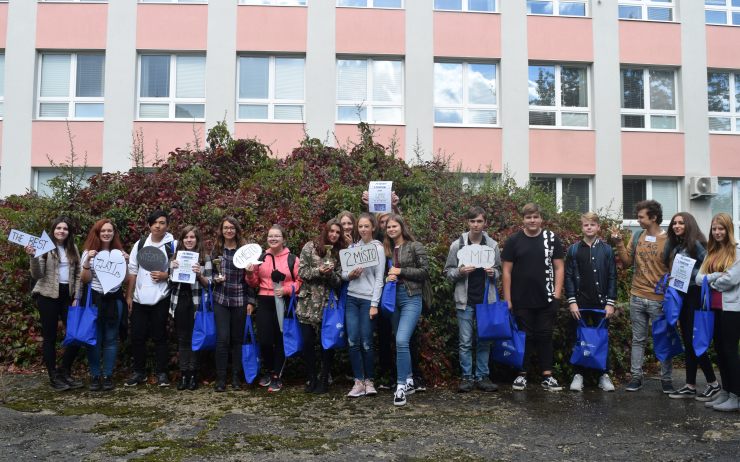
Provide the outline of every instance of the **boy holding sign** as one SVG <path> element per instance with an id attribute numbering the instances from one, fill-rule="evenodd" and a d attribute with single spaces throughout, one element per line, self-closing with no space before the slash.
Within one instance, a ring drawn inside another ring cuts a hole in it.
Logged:
<path id="1" fill-rule="evenodd" d="M 493 341 L 477 339 L 475 371 L 473 371 L 472 349 L 474 336 L 475 306 L 483 302 L 487 278 L 494 289 L 489 291 L 488 303 L 495 301 L 495 278 L 500 275 L 501 261 L 497 242 L 484 231 L 487 226 L 485 210 L 480 207 L 473 207 L 466 213 L 466 220 L 469 231 L 463 234 L 451 244 L 444 271 L 447 279 L 455 284 L 454 294 L 459 328 L 459 351 L 462 380 L 458 388 L 459 392 L 471 392 L 475 386 L 484 391 L 497 391 L 497 386 L 489 379 L 489 356 Z M 471 260 L 460 261 L 457 254 L 464 246 L 482 246 L 492 253 L 492 264 L 483 266 Z"/>

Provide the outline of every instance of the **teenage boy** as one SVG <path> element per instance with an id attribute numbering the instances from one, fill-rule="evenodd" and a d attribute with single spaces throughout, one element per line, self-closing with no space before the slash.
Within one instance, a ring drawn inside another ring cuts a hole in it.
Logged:
<path id="1" fill-rule="evenodd" d="M 616 263 L 611 246 L 598 238 L 600 227 L 599 216 L 592 212 L 581 215 L 582 240 L 571 245 L 567 252 L 565 275 L 565 292 L 570 312 L 574 320 L 573 331 L 577 330 L 578 320 L 583 319 L 586 324 L 591 325 L 598 324 L 602 318 L 601 314 L 588 311 L 580 312 L 580 308 L 602 309 L 606 312 L 605 316 L 608 320 L 614 313 L 614 306 L 617 295 L 616 286 Z M 575 365 L 576 372 L 570 385 L 570 391 L 583 391 L 584 375 L 588 369 Z M 598 387 L 610 393 L 615 389 L 606 369 L 599 371 Z"/>
<path id="2" fill-rule="evenodd" d="M 542 218 L 540 206 L 529 202 L 522 209 L 523 225 L 522 229 L 509 237 L 504 246 L 501 256 L 503 263 L 503 286 L 504 298 L 515 316 L 517 324 L 526 334 L 526 340 L 523 366 L 513 384 L 513 390 L 524 390 L 527 384 L 526 371 L 532 352 L 536 350 L 542 375 L 541 387 L 549 391 L 559 391 L 563 389 L 552 375 L 553 351 L 553 332 L 557 311 L 560 305 L 564 279 L 564 254 L 560 239 L 551 231 L 542 229 Z"/>
<path id="3" fill-rule="evenodd" d="M 129 257 L 126 301 L 131 318 L 131 345 L 133 357 L 133 375 L 125 382 L 125 386 L 135 386 L 147 381 L 146 367 L 146 342 L 150 336 L 155 346 L 155 353 L 157 384 L 161 387 L 169 386 L 167 371 L 168 355 L 167 332 L 166 333 L 169 306 L 168 265 L 164 267 L 164 271 L 148 271 L 139 265 L 137 257 L 142 248 L 151 246 L 157 248 L 169 260 L 177 246 L 173 236 L 168 231 L 169 217 L 164 211 L 159 210 L 149 214 L 148 221 L 150 234 L 134 244 Z"/>
<path id="4" fill-rule="evenodd" d="M 616 243 L 618 255 L 627 268 L 634 265 L 630 296 L 630 317 L 632 325 L 631 371 L 632 378 L 625 391 L 635 392 L 641 389 L 643 384 L 643 375 L 644 349 L 649 333 L 649 326 L 654 320 L 663 316 L 662 304 L 664 296 L 656 291 L 656 286 L 668 269 L 663 259 L 664 252 L 667 241 L 667 233 L 659 227 L 663 217 L 662 205 L 655 200 L 647 200 L 636 203 L 635 209 L 641 230 L 633 234 L 629 244 L 625 247 L 621 234 L 616 227 L 612 228 L 611 234 Z M 661 364 L 661 381 L 663 394 L 669 394 L 674 392 L 671 379 L 672 369 L 671 360 Z"/>
<path id="5" fill-rule="evenodd" d="M 492 341 L 481 341 L 475 334 L 475 306 L 483 302 L 485 287 L 487 278 L 490 285 L 489 294 L 487 302 L 495 302 L 495 278 L 500 275 L 501 262 L 498 244 L 484 231 L 487 226 L 486 213 L 482 207 L 472 207 L 466 214 L 466 220 L 469 231 L 463 234 L 451 244 L 444 271 L 447 279 L 455 284 L 454 294 L 459 330 L 459 353 L 462 378 L 458 388 L 458 392 L 470 392 L 475 387 L 487 392 L 497 391 L 498 387 L 490 380 L 488 364 Z M 489 247 L 494 251 L 494 267 L 484 269 L 469 265 L 459 265 L 457 254 L 462 247 L 476 244 Z M 475 371 L 473 371 L 473 359 L 472 350 L 474 338 L 476 339 Z"/>

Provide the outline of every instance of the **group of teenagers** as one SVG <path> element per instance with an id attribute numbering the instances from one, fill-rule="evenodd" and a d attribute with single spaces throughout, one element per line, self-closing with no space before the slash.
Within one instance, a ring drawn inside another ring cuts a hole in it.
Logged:
<path id="1" fill-rule="evenodd" d="M 124 383 L 125 387 L 147 383 L 147 340 L 153 341 L 157 385 L 169 387 L 168 318 L 173 317 L 178 342 L 179 390 L 198 388 L 199 353 L 192 350 L 195 313 L 208 300 L 213 306 L 216 328 L 215 363 L 217 392 L 225 392 L 231 356 L 231 388 L 238 391 L 244 383 L 241 357 L 248 317 L 255 319 L 262 368 L 258 384 L 269 392 L 280 392 L 286 361 L 283 339 L 284 308 L 294 298 L 295 315 L 300 326 L 307 393 L 327 393 L 336 349 L 322 347 L 321 330 L 324 310 L 339 298 L 344 308 L 348 353 L 354 381 L 348 397 L 376 396 L 378 387 L 392 390 L 394 405 L 405 405 L 409 395 L 426 389 L 420 369 L 416 328 L 423 311 L 429 307 L 429 260 L 423 244 L 417 241 L 397 208 L 398 197 L 394 195 L 394 213 L 342 213 L 325 223 L 318 236 L 294 256 L 286 246 L 286 230 L 273 224 L 267 232 L 266 247 L 257 264 L 235 265 L 235 253 L 246 243 L 239 220 L 227 215 L 220 222 L 211 252 L 207 252 L 199 229 L 185 225 L 176 240 L 169 232 L 169 216 L 157 210 L 148 217 L 149 231 L 126 254 L 116 227 L 110 219 L 101 219 L 90 228 L 81 256 L 70 233 L 70 220 L 62 217 L 53 222 L 51 230 L 56 249 L 36 258 L 33 246 L 26 247 L 42 326 L 44 360 L 53 389 L 60 391 L 84 386 L 70 371 L 81 346 L 72 343 L 65 348 L 60 369 L 56 363 L 57 323 L 65 320 L 70 303 L 81 304 L 89 297 L 98 308 L 97 343 L 87 347 L 91 391 L 114 390 L 113 369 L 116 364 L 121 320 L 129 320 L 133 373 Z M 598 215 L 589 212 L 581 216 L 582 239 L 565 250 L 558 235 L 544 228 L 540 206 L 529 203 L 521 209 L 521 229 L 510 236 L 502 247 L 484 231 L 490 226 L 485 209 L 472 206 L 463 217 L 467 230 L 451 243 L 443 274 L 453 285 L 459 337 L 460 392 L 498 390 L 490 378 L 489 361 L 493 343 L 476 335 L 476 305 L 498 300 L 497 280 L 516 325 L 526 334 L 524 358 L 512 386 L 514 390 L 525 390 L 530 359 L 537 356 L 542 388 L 551 391 L 563 390 L 553 374 L 553 328 L 564 297 L 575 328 L 580 320 L 592 324 L 614 316 L 617 295 L 615 250 L 625 267 L 634 267 L 629 306 L 632 327 L 631 380 L 624 390 L 632 392 L 642 389 L 644 353 L 650 324 L 663 315 L 663 290 L 657 290 L 679 253 L 696 260 L 681 309 L 679 324 L 685 348 L 686 384 L 678 390 L 673 389 L 670 360 L 661 364 L 662 390 L 672 398 L 694 398 L 719 411 L 738 411 L 740 391 L 740 253 L 730 216 L 721 212 L 712 219 L 709 239 L 705 238 L 691 213 L 674 214 L 667 230 L 661 229 L 662 209 L 658 202 L 649 199 L 635 205 L 640 228 L 626 245 L 618 228 L 610 228 L 604 241 Z M 711 289 L 711 308 L 714 313 L 714 344 L 722 385 L 716 378 L 707 352 L 697 356 L 692 345 L 693 311 L 702 308 L 701 286 L 706 279 Z M 120 250 L 127 261 L 127 276 L 119 286 L 104 292 L 92 262 L 98 252 Z M 347 247 L 375 245 L 378 256 L 375 266 L 343 270 L 338 254 Z M 196 252 L 200 259 L 191 267 L 197 278 L 193 284 L 172 281 L 170 273 L 177 265 L 174 257 L 180 250 Z M 493 264 L 483 268 L 459 263 L 458 250 L 467 245 L 487 246 L 494 251 Z M 157 248 L 170 260 L 170 271 L 148 271 L 138 263 L 137 254 L 148 245 Z M 607 371 L 577 367 L 569 390 L 583 391 L 585 375 L 595 373 L 601 390 L 615 391 Z M 386 284 L 395 288 L 395 301 L 389 310 L 380 298 Z M 696 387 L 697 367 L 702 369 L 708 385 L 700 393 Z M 376 375 L 375 333 L 377 337 L 380 374 Z M 391 383 L 375 383 L 378 376 L 394 376 Z"/>

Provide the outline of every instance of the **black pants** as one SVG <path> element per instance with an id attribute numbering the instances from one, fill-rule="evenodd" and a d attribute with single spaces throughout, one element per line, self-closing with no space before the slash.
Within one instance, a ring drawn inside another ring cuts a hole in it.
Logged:
<path id="1" fill-rule="evenodd" d="M 697 358 L 693 345 L 694 312 L 696 308 L 701 307 L 700 287 L 692 285 L 684 296 L 681 311 L 679 315 L 679 324 L 685 351 L 686 377 L 686 384 L 696 385 L 697 367 L 701 367 L 707 382 L 711 383 L 717 380 L 710 360 L 706 352 Z"/>
<path id="2" fill-rule="evenodd" d="M 179 297 L 174 316 L 178 342 L 179 362 L 181 371 L 194 371 L 197 367 L 197 352 L 192 351 L 192 336 L 194 324 L 195 309 L 191 293 L 181 293 Z"/>
<path id="3" fill-rule="evenodd" d="M 154 305 L 145 305 L 134 302 L 131 317 L 131 345 L 133 356 L 133 367 L 135 372 L 145 373 L 147 352 L 146 347 L 147 341 L 150 337 L 154 345 L 156 373 L 166 373 L 168 361 L 167 324 L 170 299 L 166 297 Z"/>
<path id="4" fill-rule="evenodd" d="M 56 372 L 56 351 L 57 331 L 58 321 L 61 319 L 66 328 L 68 308 L 71 302 L 68 284 L 59 284 L 59 298 L 51 298 L 39 295 L 37 301 L 41 322 L 43 342 L 42 345 L 44 363 L 50 376 L 53 377 Z M 68 372 L 71 368 L 72 364 L 80 349 L 80 345 L 70 345 L 65 350 L 62 361 L 62 368 Z"/>
<path id="5" fill-rule="evenodd" d="M 539 361 L 540 371 L 551 371 L 553 362 L 553 331 L 559 300 L 555 300 L 549 306 L 534 308 L 515 308 L 514 313 L 518 327 L 526 333 L 525 351 L 523 364 L 521 372 L 526 372 L 532 353 L 536 351 Z"/>
<path id="6" fill-rule="evenodd" d="M 303 343 L 302 350 L 306 371 L 307 379 L 312 381 L 316 376 L 316 352 L 317 344 L 321 351 L 321 368 L 320 377 L 323 379 L 327 378 L 333 363 L 334 355 L 334 349 L 325 350 L 321 345 L 321 332 L 320 327 L 309 324 L 300 323 Z"/>
<path id="7" fill-rule="evenodd" d="M 725 365 L 724 370 L 720 362 L 720 369 L 723 379 L 723 385 L 725 389 L 734 394 L 740 396 L 740 356 L 738 352 L 738 344 L 740 341 L 740 312 L 727 311 L 723 311 L 721 315 L 722 319 L 720 326 L 720 343 L 716 347 L 719 354 L 721 350 Z"/>
<path id="8" fill-rule="evenodd" d="M 214 311 L 217 336 L 215 358 L 217 378 L 222 381 L 226 379 L 229 351 L 231 349 L 232 363 L 232 376 L 240 378 L 242 369 L 242 355 L 241 353 L 245 327 L 246 313 L 244 307 L 227 307 L 214 302 Z"/>
<path id="9" fill-rule="evenodd" d="M 285 360 L 284 348 L 282 334 L 278 321 L 274 296 L 258 296 L 258 310 L 256 316 L 257 331 L 256 333 L 264 366 L 269 373 L 280 374 Z M 286 297 L 286 306 L 289 301 Z"/>
<path id="10" fill-rule="evenodd" d="M 594 327 L 598 325 L 604 317 L 604 314 L 591 312 L 592 311 L 583 311 L 579 313 L 584 322 L 587 326 Z M 574 344 L 577 338 L 577 330 L 579 323 L 577 319 L 571 319 L 571 340 L 568 345 Z M 592 373 L 596 370 L 577 365 L 575 365 L 574 369 L 577 374 L 584 376 L 589 373 Z M 608 370 L 602 370 L 600 371 L 595 371 L 600 375 L 608 372 Z M 608 368 L 609 361 L 608 360 L 608 351 L 607 354 L 607 359 L 606 363 Z M 608 327 L 608 319 L 605 323 L 605 327 Z M 604 309 L 599 307 L 596 309 Z"/>

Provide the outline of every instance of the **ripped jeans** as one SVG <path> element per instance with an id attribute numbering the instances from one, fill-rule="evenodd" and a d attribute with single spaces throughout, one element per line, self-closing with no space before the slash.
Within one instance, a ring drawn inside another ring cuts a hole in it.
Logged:
<path id="1" fill-rule="evenodd" d="M 375 326 L 375 320 L 371 320 L 369 316 L 371 301 L 351 296 L 348 295 L 345 310 L 345 323 L 347 330 L 349 349 L 349 356 L 355 379 L 362 380 L 374 378 L 374 358 L 373 333 Z"/>

